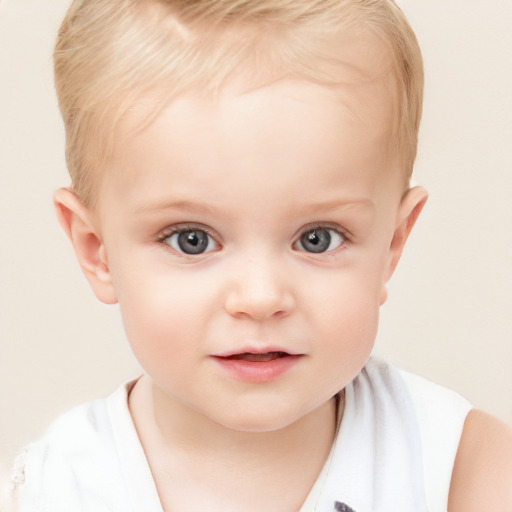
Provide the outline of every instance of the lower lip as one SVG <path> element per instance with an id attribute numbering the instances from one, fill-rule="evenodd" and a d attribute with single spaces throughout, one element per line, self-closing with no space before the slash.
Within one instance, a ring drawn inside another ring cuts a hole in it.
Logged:
<path id="1" fill-rule="evenodd" d="M 275 379 L 289 370 L 304 356 L 301 355 L 291 355 L 267 361 L 251 361 L 240 359 L 233 359 L 214 356 L 213 359 L 230 375 L 240 380 L 255 382 L 266 382 Z"/>

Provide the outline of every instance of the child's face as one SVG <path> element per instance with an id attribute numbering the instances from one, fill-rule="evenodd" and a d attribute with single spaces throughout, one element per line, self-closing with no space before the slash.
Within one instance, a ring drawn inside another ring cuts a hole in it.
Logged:
<path id="1" fill-rule="evenodd" d="M 376 335 L 379 307 L 385 299 L 385 285 L 399 256 L 405 238 L 394 234 L 415 205 L 400 200 L 404 189 L 394 160 L 386 151 L 390 139 L 394 105 L 386 81 L 330 89 L 301 80 L 284 80 L 247 92 L 227 91 L 215 102 L 193 96 L 175 99 L 148 128 L 126 141 L 104 179 L 96 213 L 97 234 L 103 245 L 98 253 L 112 281 L 110 301 L 119 301 L 130 346 L 146 371 L 168 400 L 234 429 L 264 431 L 285 427 L 325 403 L 358 373 L 369 356 Z M 133 113 L 126 119 L 126 131 L 136 126 L 137 116 Z"/>

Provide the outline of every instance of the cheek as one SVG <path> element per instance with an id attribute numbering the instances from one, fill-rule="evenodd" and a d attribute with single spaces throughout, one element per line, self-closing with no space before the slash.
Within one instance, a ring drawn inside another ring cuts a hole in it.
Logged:
<path id="1" fill-rule="evenodd" d="M 318 287 L 316 291 L 316 322 L 324 338 L 324 343 L 328 345 L 323 347 L 326 353 L 330 353 L 332 357 L 347 367 L 363 365 L 371 350 L 377 333 L 379 314 L 380 281 L 377 274 L 352 272 L 350 273 L 341 273 L 330 281 L 328 286 Z"/>
<path id="2" fill-rule="evenodd" d="M 377 297 L 374 293 L 366 294 L 357 289 L 353 289 L 351 293 L 344 294 L 340 297 L 332 297 L 332 301 L 326 301 L 326 306 L 322 314 L 321 321 L 329 332 L 331 339 L 338 339 L 338 345 L 341 351 L 365 352 L 375 339 L 379 315 L 379 309 Z"/>
<path id="3" fill-rule="evenodd" d="M 126 334 L 136 356 L 142 364 L 144 359 L 170 356 L 198 343 L 204 334 L 204 330 L 213 312 L 213 305 L 217 303 L 215 295 L 215 289 L 204 276 L 196 278 L 179 271 L 171 272 L 168 267 L 163 269 L 154 265 L 136 273 L 130 272 L 130 268 L 125 268 L 118 281 L 124 285 L 117 291 Z"/>

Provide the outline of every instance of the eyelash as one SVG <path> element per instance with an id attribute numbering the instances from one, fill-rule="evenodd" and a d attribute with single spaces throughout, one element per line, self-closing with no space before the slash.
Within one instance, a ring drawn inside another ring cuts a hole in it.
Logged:
<path id="1" fill-rule="evenodd" d="M 309 232 L 317 230 L 326 230 L 335 232 L 342 240 L 340 247 L 344 247 L 351 242 L 351 234 L 346 230 L 339 227 L 339 226 L 327 223 L 316 223 L 305 227 L 301 230 L 295 241 L 292 246 L 294 246 L 300 242 L 303 235 Z M 318 253 L 321 254 L 332 253 L 339 248 L 336 248 L 329 251 Z M 302 251 L 311 254 L 315 254 L 308 251 Z"/>
<path id="2" fill-rule="evenodd" d="M 331 230 L 335 232 L 345 239 L 348 240 L 351 235 L 348 230 L 342 228 L 338 225 L 329 223 L 322 223 L 321 222 L 308 225 L 301 229 L 300 234 L 304 234 L 305 232 L 322 229 Z"/>
<path id="3" fill-rule="evenodd" d="M 200 231 L 205 233 L 220 246 L 222 244 L 218 241 L 220 237 L 205 226 L 194 224 L 181 224 L 169 227 L 160 233 L 157 238 L 157 242 L 176 252 L 181 256 L 187 257 L 194 256 L 180 251 L 177 251 L 166 241 L 173 235 L 191 231 Z M 340 246 L 330 250 L 318 253 L 319 254 L 331 253 L 335 251 L 340 247 L 344 247 L 351 241 L 350 234 L 345 230 L 336 225 L 318 223 L 304 227 L 296 238 L 292 245 L 293 248 L 301 242 L 301 237 L 307 233 L 317 230 L 326 230 L 335 232 L 342 240 Z M 311 254 L 316 253 L 302 249 L 299 251 Z"/>
<path id="4" fill-rule="evenodd" d="M 172 235 L 186 232 L 191 231 L 200 231 L 205 233 L 218 244 L 221 245 L 219 241 L 218 241 L 220 237 L 215 233 L 205 226 L 201 225 L 193 224 L 180 224 L 164 229 L 157 237 L 157 242 L 170 248 L 172 247 L 166 242 Z M 183 255 L 188 256 L 185 252 Z"/>
<path id="5" fill-rule="evenodd" d="M 215 238 L 217 235 L 212 233 L 209 229 L 205 226 L 194 224 L 187 224 L 180 224 L 172 226 L 166 228 L 158 235 L 157 240 L 160 242 L 164 242 L 168 238 L 174 234 L 190 231 L 202 231 Z"/>

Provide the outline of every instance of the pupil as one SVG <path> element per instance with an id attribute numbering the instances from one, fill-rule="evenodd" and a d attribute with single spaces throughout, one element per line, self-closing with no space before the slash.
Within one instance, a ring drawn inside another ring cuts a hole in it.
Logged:
<path id="1" fill-rule="evenodd" d="M 320 238 L 315 231 L 308 236 L 308 239 L 309 243 L 316 245 L 318 245 L 320 242 Z"/>
<path id="2" fill-rule="evenodd" d="M 189 254 L 199 254 L 205 251 L 208 245 L 208 236 L 205 232 L 201 231 L 184 231 L 178 235 L 178 244 L 180 248 L 184 253 Z"/>
<path id="3" fill-rule="evenodd" d="M 190 244 L 194 246 L 197 246 L 199 243 L 199 239 L 195 233 L 190 233 L 187 238 L 187 242 Z"/>
<path id="4" fill-rule="evenodd" d="M 331 241 L 331 236 L 328 229 L 316 229 L 315 230 L 309 231 L 302 235 L 301 240 L 301 244 L 306 251 L 315 253 L 319 253 L 324 252 L 329 248 Z"/>

